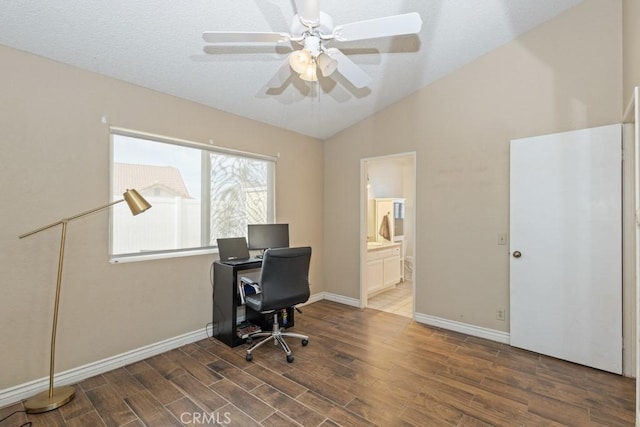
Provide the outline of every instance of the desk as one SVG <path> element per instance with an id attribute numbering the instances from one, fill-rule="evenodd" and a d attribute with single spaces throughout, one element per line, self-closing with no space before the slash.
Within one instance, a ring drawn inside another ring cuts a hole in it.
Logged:
<path id="1" fill-rule="evenodd" d="M 226 344 L 232 347 L 242 344 L 246 341 L 236 336 L 237 316 L 237 308 L 239 304 L 238 289 L 237 283 L 238 277 L 238 272 L 261 268 L 262 260 L 239 265 L 231 265 L 225 264 L 219 261 L 214 261 L 214 281 L 213 304 L 214 337 Z"/>
<path id="2" fill-rule="evenodd" d="M 241 305 L 238 293 L 238 272 L 260 269 L 262 264 L 262 259 L 257 261 L 238 265 L 229 265 L 218 261 L 214 262 L 213 322 L 214 337 L 229 346 L 233 347 L 243 344 L 246 340 L 238 337 L 236 333 L 237 321 L 237 307 Z M 270 331 L 273 326 L 273 319 L 271 315 L 264 315 L 247 307 L 245 307 L 245 318 L 250 322 L 261 327 L 263 331 Z M 294 327 L 294 307 L 286 308 L 287 321 L 284 325 L 279 321 L 282 328 Z"/>

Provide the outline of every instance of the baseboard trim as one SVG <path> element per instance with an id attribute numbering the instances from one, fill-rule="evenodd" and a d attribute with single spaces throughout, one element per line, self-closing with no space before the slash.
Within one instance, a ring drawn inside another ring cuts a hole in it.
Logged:
<path id="1" fill-rule="evenodd" d="M 54 382 L 55 386 L 75 384 L 83 380 L 145 359 L 203 339 L 207 337 L 207 330 L 205 328 L 188 333 L 152 344 L 114 356 L 71 369 L 54 375 Z M 49 376 L 12 387 L 0 391 L 0 408 L 13 404 L 48 389 L 49 384 Z"/>
<path id="2" fill-rule="evenodd" d="M 361 303 L 359 299 L 351 298 L 336 294 L 329 293 L 325 292 L 324 295 L 324 299 L 335 302 L 359 308 Z"/>
<path id="3" fill-rule="evenodd" d="M 454 321 L 437 317 L 418 313 L 415 313 L 414 320 L 417 322 L 461 333 L 498 342 L 506 344 L 510 344 L 510 334 L 508 333 L 491 329 Z"/>
<path id="4" fill-rule="evenodd" d="M 311 295 L 307 302 L 304 303 L 299 305 L 302 306 L 316 302 L 320 301 L 326 298 L 324 296 L 325 293 L 323 292 L 319 292 L 321 293 L 316 293 Z"/>

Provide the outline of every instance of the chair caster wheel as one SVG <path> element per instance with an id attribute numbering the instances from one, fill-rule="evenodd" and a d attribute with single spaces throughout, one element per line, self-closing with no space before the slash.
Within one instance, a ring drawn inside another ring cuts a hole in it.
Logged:
<path id="1" fill-rule="evenodd" d="M 287 354 L 286 359 L 288 363 L 292 363 L 294 360 L 294 356 L 292 355 L 288 355 Z"/>
<path id="2" fill-rule="evenodd" d="M 307 339 L 303 339 L 301 342 L 302 346 L 307 346 L 309 342 Z"/>
<path id="3" fill-rule="evenodd" d="M 248 362 L 252 361 L 253 357 L 253 355 L 249 353 L 248 355 L 247 353 L 245 357 L 246 361 L 250 361 Z"/>
<path id="4" fill-rule="evenodd" d="M 249 338 L 246 338 L 246 344 L 250 345 L 251 344 L 252 344 L 253 339 L 251 337 L 247 337 Z"/>

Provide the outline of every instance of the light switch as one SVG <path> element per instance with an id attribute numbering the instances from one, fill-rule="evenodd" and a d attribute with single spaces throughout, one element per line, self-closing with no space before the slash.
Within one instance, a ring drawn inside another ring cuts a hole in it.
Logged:
<path id="1" fill-rule="evenodd" d="M 507 234 L 505 233 L 501 233 L 499 234 L 498 235 L 498 245 L 506 245 L 507 243 Z"/>

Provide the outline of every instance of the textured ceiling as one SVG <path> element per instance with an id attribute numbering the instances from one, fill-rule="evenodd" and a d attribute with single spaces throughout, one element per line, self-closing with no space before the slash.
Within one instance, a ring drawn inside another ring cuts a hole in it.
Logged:
<path id="1" fill-rule="evenodd" d="M 294 0 L 27 0 L 2 0 L 0 4 L 0 44 L 15 48 L 219 109 L 304 134 L 324 139 L 403 98 L 489 51 L 554 17 L 583 0 L 320 0 L 320 9 L 331 16 L 335 25 L 417 11 L 423 19 L 422 31 L 416 35 L 334 44 L 374 80 L 367 88 L 357 89 L 337 73 L 316 83 L 303 82 L 294 75 L 280 88 L 269 88 L 267 84 L 291 51 L 291 46 L 254 45 L 206 47 L 201 35 L 205 31 L 265 31 L 288 32 L 295 9 Z"/>

